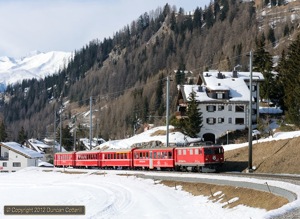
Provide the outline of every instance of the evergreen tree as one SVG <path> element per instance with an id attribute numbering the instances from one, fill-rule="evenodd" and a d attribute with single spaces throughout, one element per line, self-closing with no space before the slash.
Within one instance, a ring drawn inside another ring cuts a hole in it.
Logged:
<path id="1" fill-rule="evenodd" d="M 6 141 L 6 140 L 8 136 L 6 130 L 6 128 L 3 120 L 0 125 L 0 142 L 2 142 Z"/>
<path id="2" fill-rule="evenodd" d="M 185 69 L 185 64 L 181 63 L 183 64 L 180 64 L 179 69 L 177 71 L 175 77 L 177 86 L 178 85 L 183 84 L 185 79 L 185 74 L 184 72 L 186 68 Z"/>
<path id="3" fill-rule="evenodd" d="M 25 140 L 26 142 L 27 136 L 25 132 L 24 128 L 22 125 L 21 129 L 18 134 L 18 143 L 23 144 L 24 144 Z"/>
<path id="4" fill-rule="evenodd" d="M 164 77 L 162 73 L 159 78 L 158 84 L 156 90 L 156 107 L 158 110 L 158 115 L 161 116 L 162 116 L 163 112 L 164 112 L 163 103 L 163 84 L 164 82 L 163 77 Z"/>
<path id="5" fill-rule="evenodd" d="M 209 29 L 213 26 L 214 22 L 214 14 L 212 8 L 212 7 L 210 4 L 209 6 L 205 12 L 205 20 L 207 28 L 208 29 Z"/>
<path id="6" fill-rule="evenodd" d="M 300 34 L 297 38 L 290 46 L 287 55 L 281 59 L 278 69 L 280 76 L 281 82 L 284 86 L 284 104 L 286 108 L 286 115 L 288 120 L 293 123 L 300 128 L 300 70 Z"/>
<path id="7" fill-rule="evenodd" d="M 186 118 L 182 121 L 183 123 L 182 125 L 183 133 L 189 136 L 194 138 L 197 137 L 197 136 L 201 129 L 202 125 L 202 114 L 199 110 L 198 108 L 198 104 L 196 98 L 196 93 L 193 91 L 190 95 L 188 100 L 187 113 L 186 111 L 187 118 Z"/>
<path id="8" fill-rule="evenodd" d="M 276 45 L 276 41 L 274 28 L 270 27 L 268 34 L 268 40 L 272 43 L 273 47 Z"/>
<path id="9" fill-rule="evenodd" d="M 202 25 L 202 9 L 199 9 L 199 7 L 197 7 L 194 13 L 193 23 L 193 27 L 196 29 L 197 28 L 201 29 Z"/>
<path id="10" fill-rule="evenodd" d="M 70 127 L 68 126 L 64 126 L 66 127 L 62 128 L 62 146 L 64 146 L 67 151 L 72 151 L 73 149 L 73 138 L 70 131 Z"/>
<path id="11" fill-rule="evenodd" d="M 263 83 L 261 84 L 260 89 L 260 97 L 263 98 L 269 99 L 272 92 L 272 89 L 274 85 L 274 81 L 272 73 L 271 74 L 273 67 L 272 58 L 270 54 L 265 49 L 264 37 L 262 35 L 262 39 L 256 42 L 257 49 L 254 53 L 253 67 L 254 65 L 253 71 L 257 71 L 262 73 L 265 79 Z"/>

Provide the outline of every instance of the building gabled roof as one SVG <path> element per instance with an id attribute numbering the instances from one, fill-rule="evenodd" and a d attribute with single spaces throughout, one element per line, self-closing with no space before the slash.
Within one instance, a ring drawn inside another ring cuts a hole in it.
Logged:
<path id="1" fill-rule="evenodd" d="M 202 85 L 184 85 L 180 87 L 184 101 L 188 101 L 187 100 L 190 94 L 193 90 L 196 94 L 196 100 L 200 102 L 212 101 L 216 101 L 216 99 L 211 98 L 207 95 L 206 91 L 229 91 L 230 101 L 233 102 L 240 102 L 249 101 L 250 93 L 249 87 L 246 82 L 249 82 L 250 76 L 250 72 L 236 72 L 236 75 L 233 75 L 233 72 L 227 72 L 211 71 L 208 72 L 204 72 L 201 78 L 203 81 Z M 264 80 L 263 74 L 259 72 L 252 72 L 252 78 L 253 82 L 260 82 Z"/>
<path id="2" fill-rule="evenodd" d="M 0 145 L 2 147 L 4 147 L 17 153 L 27 158 L 33 159 L 34 158 L 42 158 L 43 156 L 43 154 L 42 154 L 24 146 L 18 143 L 14 142 L 1 142 Z"/>

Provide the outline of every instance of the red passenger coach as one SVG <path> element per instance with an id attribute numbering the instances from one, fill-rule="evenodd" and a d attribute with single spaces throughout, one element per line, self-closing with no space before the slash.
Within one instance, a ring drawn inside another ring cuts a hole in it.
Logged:
<path id="1" fill-rule="evenodd" d="M 174 148 L 155 148 L 151 149 L 147 148 L 149 149 L 135 149 L 133 152 L 133 162 L 134 168 L 139 169 L 173 169 L 174 167 L 174 158 L 173 160 L 174 154 Z"/>
<path id="2" fill-rule="evenodd" d="M 57 167 L 74 167 L 75 165 L 75 153 L 77 152 L 72 151 L 74 152 L 64 152 L 56 153 L 54 159 L 54 166 Z"/>
<path id="3" fill-rule="evenodd" d="M 101 167 L 104 168 L 111 168 L 115 169 L 120 168 L 131 169 L 133 168 L 132 161 L 132 150 L 135 150 L 133 149 L 117 149 L 113 150 L 109 150 L 101 151 Z"/>
<path id="4" fill-rule="evenodd" d="M 100 151 L 80 151 L 76 153 L 75 158 L 75 167 L 82 168 L 100 167 L 101 167 L 101 161 L 100 159 L 101 155 Z"/>
<path id="5" fill-rule="evenodd" d="M 215 172 L 219 166 L 221 166 L 224 162 L 224 151 L 222 146 L 199 146 L 195 147 L 186 147 L 176 148 L 175 151 L 175 166 L 176 170 L 188 170 L 206 172 Z"/>

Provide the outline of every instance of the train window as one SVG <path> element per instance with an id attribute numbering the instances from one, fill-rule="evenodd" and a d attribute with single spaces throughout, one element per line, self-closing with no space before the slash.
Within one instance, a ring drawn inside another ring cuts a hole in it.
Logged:
<path id="1" fill-rule="evenodd" d="M 152 159 L 152 151 L 150 151 L 149 156 L 150 159 Z"/>
<path id="2" fill-rule="evenodd" d="M 157 152 L 156 154 L 156 152 L 152 153 L 154 154 L 154 157 L 152 158 L 156 159 Z"/>
<path id="3" fill-rule="evenodd" d="M 127 159 L 127 154 L 125 153 L 124 155 L 124 159 Z"/>
<path id="4" fill-rule="evenodd" d="M 183 150 L 183 155 L 186 155 L 186 149 Z"/>
<path id="5" fill-rule="evenodd" d="M 172 157 L 172 152 L 168 152 L 168 158 L 171 159 Z"/>
<path id="6" fill-rule="evenodd" d="M 146 152 L 146 158 L 149 158 L 148 152 Z"/>
<path id="7" fill-rule="evenodd" d="M 110 159 L 111 154 L 108 154 L 107 159 Z"/>
<path id="8" fill-rule="evenodd" d="M 214 151 L 210 148 L 205 148 L 204 150 L 204 154 L 208 155 L 213 154 L 214 154 Z"/>
<path id="9" fill-rule="evenodd" d="M 199 150 L 197 149 L 195 149 L 195 155 L 198 155 L 199 154 Z"/>
<path id="10" fill-rule="evenodd" d="M 157 158 L 160 159 L 161 157 L 161 152 L 157 152 Z"/>
<path id="11" fill-rule="evenodd" d="M 180 149 L 179 151 L 178 149 L 178 155 L 181 155 L 182 154 Z"/>
<path id="12" fill-rule="evenodd" d="M 193 155 L 193 149 L 190 149 L 190 155 Z"/>

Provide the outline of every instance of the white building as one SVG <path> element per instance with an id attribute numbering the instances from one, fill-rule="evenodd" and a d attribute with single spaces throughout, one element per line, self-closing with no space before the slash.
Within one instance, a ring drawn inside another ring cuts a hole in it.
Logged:
<path id="1" fill-rule="evenodd" d="M 202 115 L 203 121 L 201 130 L 198 136 L 207 141 L 216 142 L 217 139 L 223 136 L 228 132 L 246 129 L 249 123 L 248 108 L 250 100 L 250 90 L 249 86 L 250 82 L 250 72 L 236 72 L 238 71 L 229 72 L 209 71 L 199 75 L 197 83 L 193 85 L 183 85 L 179 87 L 179 92 L 177 102 L 177 110 L 176 117 L 179 119 L 185 117 L 189 96 L 193 90 L 196 94 L 196 99 L 198 103 L 198 107 Z M 265 80 L 261 72 L 252 72 L 252 124 L 255 125 L 259 116 L 259 83 Z"/>
<path id="2" fill-rule="evenodd" d="M 1 142 L 0 145 L 0 172 L 13 172 L 29 166 L 38 166 L 38 159 L 43 158 L 43 154 L 40 153 L 30 149 L 18 143 L 14 142 Z"/>

